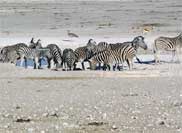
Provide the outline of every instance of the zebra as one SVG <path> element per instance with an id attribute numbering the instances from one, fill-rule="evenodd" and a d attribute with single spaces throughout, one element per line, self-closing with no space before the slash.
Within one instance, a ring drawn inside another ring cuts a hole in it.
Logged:
<path id="1" fill-rule="evenodd" d="M 88 48 L 87 46 L 87 50 L 90 54 L 91 52 L 91 55 L 94 55 L 103 51 L 108 50 L 111 48 L 109 43 L 105 42 L 99 42 L 96 46 L 96 42 L 91 39 L 89 43 L 87 44 Z M 97 63 L 99 64 L 98 67 L 100 71 L 101 68 L 101 63 Z M 88 46 L 89 44 L 91 46 Z"/>
<path id="2" fill-rule="evenodd" d="M 76 56 L 75 67 L 74 69 L 76 69 L 76 66 L 78 62 L 81 62 L 82 68 L 82 70 L 85 70 L 84 62 L 88 61 L 90 65 L 90 63 L 89 59 L 91 58 L 93 53 L 92 54 L 92 50 L 89 49 L 93 49 L 95 47 L 96 43 L 93 39 L 89 39 L 89 40 L 86 46 L 79 47 L 74 50 L 75 56 Z"/>
<path id="3" fill-rule="evenodd" d="M 53 63 L 56 64 L 56 69 L 54 70 L 56 70 L 61 67 L 62 67 L 62 52 L 60 48 L 55 44 L 50 44 L 48 45 L 44 48 L 48 49 L 48 51 L 44 53 L 44 57 L 45 56 L 47 60 L 48 66 L 47 66 L 49 69 L 52 68 L 51 65 L 51 61 L 55 62 Z"/>
<path id="4" fill-rule="evenodd" d="M 19 60 L 19 55 L 17 54 L 17 50 L 22 46 L 28 46 L 24 43 L 19 43 L 12 45 L 3 47 L 1 51 L 2 58 L 2 62 L 7 62 L 14 63 L 16 66 L 16 62 L 18 58 Z"/>
<path id="5" fill-rule="evenodd" d="M 72 49 L 68 48 L 69 49 L 64 49 L 63 54 L 63 62 L 65 70 L 73 70 L 74 68 L 76 57 L 74 51 Z"/>
<path id="6" fill-rule="evenodd" d="M 27 46 L 21 46 L 17 51 L 17 53 L 20 57 L 21 61 L 20 66 L 23 66 L 23 62 L 25 59 L 25 68 L 27 68 L 27 59 L 32 59 L 34 62 L 34 69 L 40 69 L 40 65 L 39 62 L 41 55 L 39 54 L 41 54 L 39 50 L 38 49 L 34 49 Z"/>
<path id="7" fill-rule="evenodd" d="M 174 60 L 175 54 L 177 57 L 178 62 L 179 60 L 179 55 L 181 51 L 182 43 L 182 34 L 181 32 L 178 36 L 174 37 L 162 37 L 164 36 L 159 37 L 156 39 L 155 40 L 153 45 L 153 49 L 154 55 L 155 63 L 160 63 L 160 59 L 157 57 L 161 54 L 160 53 L 162 50 L 167 51 L 171 51 L 172 53 L 172 57 L 171 62 L 175 61 Z"/>
<path id="8" fill-rule="evenodd" d="M 146 50 L 147 48 L 147 46 L 144 40 L 144 37 L 142 36 L 138 36 L 134 38 L 132 42 L 127 42 L 121 43 L 111 44 L 111 49 L 108 49 L 100 52 L 94 55 L 90 60 L 91 64 L 91 68 L 94 69 L 97 63 L 103 63 L 109 66 L 113 64 L 118 64 L 122 63 L 123 64 L 125 60 L 127 63 L 130 71 L 133 67 L 133 63 L 132 61 L 133 59 L 136 55 L 137 49 L 140 47 Z"/>

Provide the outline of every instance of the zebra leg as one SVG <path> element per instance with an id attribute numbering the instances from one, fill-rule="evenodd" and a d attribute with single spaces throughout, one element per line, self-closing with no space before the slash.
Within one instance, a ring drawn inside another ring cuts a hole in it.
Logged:
<path id="1" fill-rule="evenodd" d="M 95 70 L 96 68 L 96 63 L 92 62 L 91 63 L 91 70 Z"/>
<path id="2" fill-rule="evenodd" d="M 65 71 L 69 71 L 68 70 L 67 62 L 64 63 Z"/>
<path id="3" fill-rule="evenodd" d="M 98 69 L 101 70 L 101 63 L 98 63 Z"/>
<path id="4" fill-rule="evenodd" d="M 129 68 L 130 71 L 131 69 L 130 61 L 127 59 L 126 60 L 127 64 Z"/>
<path id="5" fill-rule="evenodd" d="M 36 69 L 36 65 L 35 60 L 34 58 L 33 61 L 34 69 Z"/>
<path id="6" fill-rule="evenodd" d="M 156 64 L 159 63 L 160 65 L 161 61 L 160 59 L 161 51 L 159 49 L 157 52 L 156 50 L 156 54 L 155 57 L 156 55 L 155 59 L 156 58 L 155 62 Z"/>
<path id="7" fill-rule="evenodd" d="M 48 63 L 47 67 L 49 70 L 51 66 L 50 62 L 50 59 L 47 59 L 47 63 Z"/>
<path id="8" fill-rule="evenodd" d="M 25 68 L 27 68 L 27 58 L 23 59 L 25 60 Z"/>
<path id="9" fill-rule="evenodd" d="M 20 66 L 23 67 L 24 57 L 21 57 L 21 59 Z"/>
<path id="10" fill-rule="evenodd" d="M 179 56 L 180 52 L 180 48 L 177 48 L 176 51 L 175 55 L 176 53 L 176 59 L 177 63 L 180 63 L 180 59 Z"/>
<path id="11" fill-rule="evenodd" d="M 102 70 L 106 71 L 107 70 L 107 66 L 104 62 L 103 65 Z"/>
<path id="12" fill-rule="evenodd" d="M 85 70 L 84 61 L 81 62 L 82 68 L 82 70 Z"/>
<path id="13" fill-rule="evenodd" d="M 38 60 L 39 64 L 38 69 L 41 69 L 42 64 L 41 60 L 44 58 L 39 58 L 39 62 Z"/>
<path id="14" fill-rule="evenodd" d="M 92 65 L 91 61 L 87 61 L 89 62 L 90 69 L 91 71 L 91 65 Z"/>
<path id="15" fill-rule="evenodd" d="M 54 69 L 55 65 L 54 67 L 55 63 L 54 65 L 54 60 L 52 58 L 50 61 L 50 69 Z"/>
<path id="16" fill-rule="evenodd" d="M 113 71 L 116 71 L 118 66 L 116 62 L 112 67 L 113 67 Z"/>
<path id="17" fill-rule="evenodd" d="M 74 68 L 72 69 L 76 70 L 77 62 L 74 63 Z"/>
<path id="18" fill-rule="evenodd" d="M 172 57 L 171 62 L 174 62 L 174 59 L 176 51 L 174 50 L 172 50 Z"/>
<path id="19" fill-rule="evenodd" d="M 35 62 L 34 60 L 35 68 L 33 69 L 38 69 L 39 63 L 39 58 L 37 57 L 35 57 Z"/>

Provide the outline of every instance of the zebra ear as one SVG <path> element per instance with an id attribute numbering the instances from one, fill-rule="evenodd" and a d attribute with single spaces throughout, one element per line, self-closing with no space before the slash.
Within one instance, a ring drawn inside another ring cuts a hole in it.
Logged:
<path id="1" fill-rule="evenodd" d="M 34 43 L 34 39 L 33 36 L 30 42 L 30 43 Z"/>
<path id="2" fill-rule="evenodd" d="M 41 40 L 39 38 L 36 43 L 37 43 L 37 44 L 41 42 Z"/>

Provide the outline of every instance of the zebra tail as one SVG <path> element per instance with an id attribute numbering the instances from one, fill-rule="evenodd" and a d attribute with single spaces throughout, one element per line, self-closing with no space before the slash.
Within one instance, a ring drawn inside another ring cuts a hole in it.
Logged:
<path id="1" fill-rule="evenodd" d="M 156 42 L 156 41 L 155 39 L 153 46 L 153 53 L 155 54 L 157 49 Z"/>

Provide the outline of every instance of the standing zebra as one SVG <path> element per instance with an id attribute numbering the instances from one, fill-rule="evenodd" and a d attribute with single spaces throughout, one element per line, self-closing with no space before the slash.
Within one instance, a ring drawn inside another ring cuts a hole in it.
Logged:
<path id="1" fill-rule="evenodd" d="M 44 57 L 45 56 L 47 58 L 48 68 L 52 68 L 51 63 L 52 60 L 53 62 L 56 66 L 56 70 L 61 67 L 62 67 L 62 52 L 60 48 L 55 44 L 50 44 L 45 47 L 45 48 L 49 50 L 45 53 Z"/>
<path id="2" fill-rule="evenodd" d="M 27 59 L 32 59 L 34 62 L 34 69 L 39 69 L 40 67 L 39 61 L 41 56 L 40 53 L 41 52 L 37 49 L 34 49 L 27 46 L 21 46 L 17 51 L 17 53 L 20 57 L 21 61 L 20 66 L 23 66 L 23 62 L 25 59 L 25 68 L 27 68 Z"/>
<path id="3" fill-rule="evenodd" d="M 181 50 L 182 44 L 182 34 L 181 32 L 178 36 L 170 38 L 171 37 L 160 37 L 156 39 L 155 40 L 153 45 L 153 49 L 155 61 L 155 63 L 160 63 L 160 60 L 158 56 L 162 50 L 167 51 L 171 51 L 172 53 L 172 57 L 171 62 L 175 61 L 174 60 L 175 54 L 177 57 L 178 62 L 179 60 L 179 55 Z"/>
<path id="4" fill-rule="evenodd" d="M 73 70 L 76 58 L 75 54 L 73 50 L 69 48 L 70 49 L 65 49 L 63 52 L 63 63 L 65 70 L 69 71 L 67 70 Z"/>
<path id="5" fill-rule="evenodd" d="M 113 44 L 111 45 L 111 49 L 105 50 L 100 52 L 96 54 L 90 59 L 91 63 L 92 69 L 94 69 L 96 64 L 99 63 L 103 63 L 107 65 L 108 67 L 109 65 L 112 66 L 114 64 L 118 64 L 122 63 L 122 65 L 124 61 L 126 61 L 130 70 L 133 68 L 133 59 L 136 55 L 137 49 L 140 47 L 146 50 L 147 48 L 147 46 L 145 42 L 144 41 L 144 37 L 140 36 L 137 37 L 136 36 L 132 42 L 128 42 Z"/>
<path id="6" fill-rule="evenodd" d="M 91 58 L 93 53 L 92 54 L 92 50 L 89 49 L 93 49 L 96 43 L 96 42 L 92 40 L 94 39 L 89 39 L 89 40 L 86 46 L 76 48 L 74 52 L 76 57 L 76 61 L 74 62 L 78 63 L 76 62 L 81 62 L 82 68 L 82 70 L 85 70 L 84 62 L 86 62 L 86 61 L 90 63 L 89 59 Z M 75 68 L 73 69 L 76 69 L 76 65 L 75 63 Z"/>
<path id="7" fill-rule="evenodd" d="M 90 41 L 90 45 L 92 46 L 87 47 L 87 51 L 89 51 L 92 55 L 92 56 L 103 51 L 111 49 L 111 45 L 106 42 L 99 42 L 98 45 L 94 45 L 96 44 L 95 41 L 92 41 L 92 44 Z M 97 63 L 99 64 L 98 67 L 99 71 L 101 68 L 101 63 Z M 104 70 L 104 65 L 106 64 L 103 64 L 103 68 Z"/>
<path id="8" fill-rule="evenodd" d="M 18 53 L 17 55 L 17 51 L 20 47 L 24 46 L 28 46 L 27 45 L 23 43 L 19 43 L 17 44 L 3 47 L 1 51 L 2 59 L 3 62 L 10 62 L 15 64 L 16 66 L 16 61 L 19 57 Z"/>

